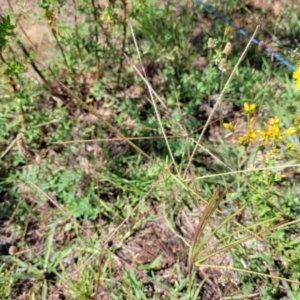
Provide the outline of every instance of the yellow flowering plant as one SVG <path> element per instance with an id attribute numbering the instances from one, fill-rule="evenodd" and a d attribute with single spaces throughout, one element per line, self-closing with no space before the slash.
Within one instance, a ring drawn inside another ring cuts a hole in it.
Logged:
<path id="1" fill-rule="evenodd" d="M 256 108 L 256 104 L 252 103 L 244 102 L 243 107 L 247 120 L 247 126 L 246 130 L 243 135 L 239 136 L 235 136 L 234 143 L 239 145 L 243 145 L 247 147 L 251 144 L 253 145 L 256 141 L 261 148 L 262 149 L 273 149 L 277 147 L 279 142 L 284 141 L 284 136 L 292 135 L 296 133 L 300 123 L 300 117 L 295 118 L 294 123 L 295 126 L 291 126 L 285 130 L 282 130 L 280 123 L 280 119 L 277 117 L 270 118 L 268 122 L 263 122 L 263 128 L 257 130 L 256 120 L 253 116 L 253 112 L 254 112 Z M 235 125 L 233 121 L 229 123 L 223 123 L 223 127 L 229 130 L 234 133 L 235 131 Z M 295 150 L 294 146 L 290 142 L 286 142 L 285 145 L 286 150 L 290 150 L 291 151 Z"/>
<path id="2" fill-rule="evenodd" d="M 296 82 L 296 86 L 299 91 L 300 89 L 300 59 L 297 64 L 296 69 L 293 74 L 293 78 Z"/>
<path id="3" fill-rule="evenodd" d="M 234 122 L 224 123 L 223 126 L 226 129 L 231 131 L 233 135 L 233 143 L 237 145 L 241 145 L 246 148 L 256 146 L 257 151 L 256 155 L 261 167 L 266 168 L 264 171 L 255 171 L 255 167 L 251 162 L 250 167 L 252 170 L 249 180 L 253 183 L 257 184 L 262 187 L 266 187 L 280 180 L 285 176 L 280 171 L 276 172 L 270 172 L 269 168 L 275 166 L 278 161 L 282 159 L 286 152 L 292 152 L 298 156 L 297 150 L 290 140 L 285 141 L 285 137 L 294 134 L 300 130 L 300 116 L 295 118 L 292 125 L 284 130 L 281 121 L 278 117 L 273 117 L 263 123 L 262 127 L 258 129 L 259 125 L 254 115 L 256 104 L 247 102 L 243 102 L 243 109 L 246 116 L 246 128 L 241 135 L 236 134 L 235 131 L 237 126 Z"/>

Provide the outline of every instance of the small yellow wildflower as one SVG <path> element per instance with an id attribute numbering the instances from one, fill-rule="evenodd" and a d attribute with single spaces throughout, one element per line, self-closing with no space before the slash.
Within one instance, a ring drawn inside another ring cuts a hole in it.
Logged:
<path id="1" fill-rule="evenodd" d="M 293 151 L 294 149 L 295 151 L 295 148 L 293 144 L 291 143 L 287 143 L 286 146 L 287 150 Z"/>
<path id="2" fill-rule="evenodd" d="M 283 139 L 283 135 L 281 134 L 280 129 L 278 125 L 274 125 L 272 126 L 271 127 L 271 136 L 275 138 L 276 139 L 281 140 Z"/>
<path id="3" fill-rule="evenodd" d="M 296 71 L 294 72 L 292 78 L 293 76 L 293 80 L 294 78 L 296 82 L 296 86 L 299 91 L 300 89 L 300 59 L 297 64 Z"/>
<path id="4" fill-rule="evenodd" d="M 231 26 L 227 25 L 226 25 L 224 30 L 224 34 L 225 36 L 229 34 L 232 30 Z"/>
<path id="5" fill-rule="evenodd" d="M 238 144 L 248 146 L 249 143 L 253 143 L 257 135 L 254 129 L 252 128 L 248 128 L 245 134 L 237 140 L 237 142 Z"/>
<path id="6" fill-rule="evenodd" d="M 232 122 L 228 122 L 230 123 L 223 123 L 223 127 L 226 129 L 228 129 L 233 132 L 234 132 L 234 123 Z"/>
<path id="7" fill-rule="evenodd" d="M 255 110 L 256 106 L 256 104 L 249 104 L 248 102 L 244 102 L 244 111 L 248 114 Z"/>
<path id="8" fill-rule="evenodd" d="M 249 140 L 254 139 L 256 138 L 257 134 L 256 134 L 254 129 L 253 128 L 249 128 L 247 131 L 247 133 L 246 133 L 249 138 Z"/>
<path id="9" fill-rule="evenodd" d="M 277 149 L 274 145 L 271 149 L 271 154 L 274 155 L 277 153 Z"/>
<path id="10" fill-rule="evenodd" d="M 282 133 L 286 135 L 291 135 L 295 133 L 296 133 L 297 130 L 296 129 L 293 125 L 292 127 L 290 127 Z"/>
<path id="11" fill-rule="evenodd" d="M 269 122 L 271 126 L 276 125 L 278 125 L 280 123 L 280 119 L 276 117 L 275 118 L 271 118 L 269 121 Z"/>
<path id="12" fill-rule="evenodd" d="M 255 131 L 260 135 L 260 141 L 265 141 L 263 142 L 268 143 L 269 139 L 274 138 L 272 139 L 282 140 L 283 138 L 283 134 L 282 134 L 278 125 L 280 121 L 278 118 L 272 118 L 269 120 L 269 124 L 268 124 L 265 122 L 264 121 L 265 130 L 259 130 Z"/>
<path id="13" fill-rule="evenodd" d="M 262 142 L 268 143 L 269 140 L 272 135 L 272 133 L 270 129 L 271 128 L 266 128 L 266 130 L 257 130 L 257 134 L 260 135 L 260 141 L 264 141 Z M 267 127 L 266 125 L 265 123 L 265 127 Z"/>

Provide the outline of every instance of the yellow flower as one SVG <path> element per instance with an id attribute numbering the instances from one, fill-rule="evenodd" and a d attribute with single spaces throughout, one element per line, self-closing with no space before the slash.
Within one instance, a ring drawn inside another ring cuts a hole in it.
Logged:
<path id="1" fill-rule="evenodd" d="M 271 149 L 271 154 L 275 155 L 277 153 L 277 149 L 274 145 Z"/>
<path id="2" fill-rule="evenodd" d="M 291 143 L 287 143 L 286 146 L 287 150 L 293 151 L 294 149 L 295 151 L 295 148 L 293 144 Z"/>
<path id="3" fill-rule="evenodd" d="M 283 138 L 282 134 L 281 134 L 279 126 L 275 125 L 271 126 L 271 133 L 272 137 L 276 138 L 274 139 L 282 140 Z"/>
<path id="4" fill-rule="evenodd" d="M 238 144 L 248 146 L 249 143 L 253 143 L 257 135 L 254 129 L 252 128 L 248 128 L 246 132 L 242 137 L 238 138 L 237 142 Z"/>
<path id="5" fill-rule="evenodd" d="M 282 133 L 286 135 L 291 135 L 295 133 L 296 133 L 296 128 L 292 126 L 293 127 L 290 127 L 286 130 Z"/>
<path id="6" fill-rule="evenodd" d="M 273 118 L 269 120 L 270 125 L 265 122 L 264 121 L 265 130 L 257 130 L 257 132 L 260 136 L 260 141 L 264 141 L 267 144 L 270 138 L 274 138 L 280 140 L 284 139 L 283 138 L 283 136 L 278 125 L 279 121 L 279 119 L 277 118 Z"/>
<path id="7" fill-rule="evenodd" d="M 253 128 L 249 128 L 247 131 L 247 135 L 249 139 L 249 140 L 254 139 L 256 138 L 257 134 L 256 134 L 254 129 Z"/>
<path id="8" fill-rule="evenodd" d="M 300 61 L 298 61 L 297 65 L 296 70 L 293 74 L 293 80 L 294 78 L 296 82 L 296 86 L 299 91 L 300 89 Z"/>
<path id="9" fill-rule="evenodd" d="M 271 135 L 271 133 L 269 131 L 257 130 L 257 132 L 260 136 L 260 141 L 264 141 L 266 143 L 268 142 Z"/>
<path id="10" fill-rule="evenodd" d="M 226 25 L 224 30 L 224 34 L 225 36 L 229 34 L 232 30 L 231 26 L 227 25 Z"/>
<path id="11" fill-rule="evenodd" d="M 255 110 L 256 106 L 256 104 L 249 104 L 248 102 L 244 102 L 244 111 L 248 114 Z"/>
<path id="12" fill-rule="evenodd" d="M 271 126 L 276 125 L 278 125 L 280 123 L 280 119 L 276 117 L 275 118 L 271 118 L 269 121 L 269 122 Z"/>
<path id="13" fill-rule="evenodd" d="M 223 127 L 226 129 L 228 129 L 233 132 L 234 132 L 234 123 L 232 122 L 228 123 L 223 123 Z"/>

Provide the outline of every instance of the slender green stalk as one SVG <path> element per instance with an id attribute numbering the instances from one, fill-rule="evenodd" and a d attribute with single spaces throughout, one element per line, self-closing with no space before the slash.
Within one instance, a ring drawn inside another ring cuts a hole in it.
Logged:
<path id="1" fill-rule="evenodd" d="M 213 115 L 217 108 L 220 104 L 224 95 L 238 68 L 241 62 L 244 58 L 249 48 L 252 43 L 253 38 L 255 37 L 260 27 L 261 26 L 257 26 L 256 29 L 253 34 L 246 47 L 235 66 L 232 71 L 227 81 L 224 86 L 224 87 L 219 96 L 214 107 L 211 112 L 206 122 L 198 139 L 197 142 L 199 145 L 204 133 L 209 125 Z M 197 147 L 195 146 L 193 150 L 189 160 L 183 177 L 186 177 L 187 172 L 197 151 Z"/>

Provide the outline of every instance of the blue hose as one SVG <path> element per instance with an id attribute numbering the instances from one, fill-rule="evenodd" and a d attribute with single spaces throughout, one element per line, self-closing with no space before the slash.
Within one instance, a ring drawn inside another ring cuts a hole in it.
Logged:
<path id="1" fill-rule="evenodd" d="M 236 26 L 227 18 L 222 15 L 210 6 L 211 5 L 206 4 L 199 0 L 194 0 L 198 3 L 204 6 L 205 9 L 210 12 L 217 16 L 218 18 L 222 20 L 227 24 L 233 28 L 241 34 L 249 39 L 251 39 L 251 34 L 250 36 L 247 32 L 240 28 Z M 274 57 L 275 59 L 283 64 L 293 71 L 296 71 L 296 68 L 287 61 L 277 54 L 270 49 L 266 47 L 265 52 L 266 52 Z M 256 38 L 252 39 L 252 42 L 258 45 L 260 43 L 259 42 Z"/>

